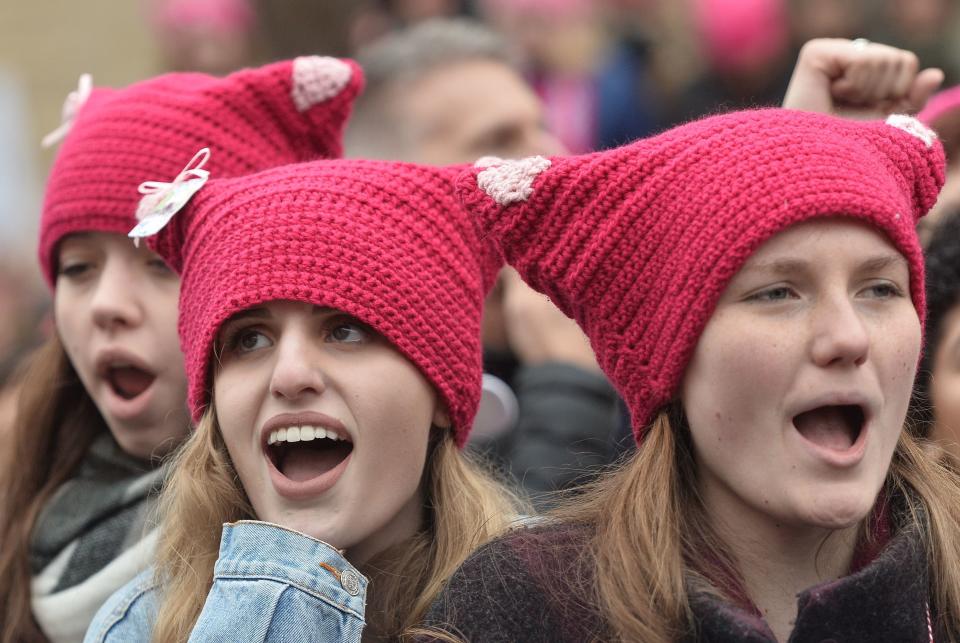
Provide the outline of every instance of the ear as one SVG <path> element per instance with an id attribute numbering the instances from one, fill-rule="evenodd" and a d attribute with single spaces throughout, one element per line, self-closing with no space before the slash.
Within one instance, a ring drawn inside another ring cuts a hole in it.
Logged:
<path id="1" fill-rule="evenodd" d="M 452 429 L 452 424 L 446 404 L 443 402 L 438 400 L 434 412 L 432 419 L 432 425 L 444 429 Z"/>

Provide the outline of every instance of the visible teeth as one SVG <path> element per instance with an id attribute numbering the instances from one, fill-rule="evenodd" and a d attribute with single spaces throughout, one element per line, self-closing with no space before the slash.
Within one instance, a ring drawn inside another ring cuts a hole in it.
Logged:
<path id="1" fill-rule="evenodd" d="M 322 439 L 329 439 L 335 441 L 344 440 L 336 432 L 321 427 L 309 426 L 283 428 L 272 431 L 268 437 L 268 445 L 272 445 L 280 442 L 285 442 L 289 443 Z"/>

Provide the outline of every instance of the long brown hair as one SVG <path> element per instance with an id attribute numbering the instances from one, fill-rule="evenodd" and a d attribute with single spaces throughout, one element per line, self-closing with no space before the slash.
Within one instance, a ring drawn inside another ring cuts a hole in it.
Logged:
<path id="1" fill-rule="evenodd" d="M 673 641 L 690 635 L 693 621 L 688 596 L 690 589 L 707 590 L 739 605 L 746 597 L 737 591 L 744 586 L 734 559 L 709 522 L 697 491 L 696 474 L 689 432 L 676 409 L 663 410 L 651 424 L 638 451 L 615 472 L 602 477 L 552 513 L 551 519 L 564 524 L 589 525 L 592 536 L 584 547 L 580 562 L 592 580 L 591 603 L 607 626 L 612 639 L 626 641 Z M 960 639 L 960 477 L 950 456 L 923 444 L 910 424 L 899 438 L 882 496 L 903 501 L 904 510 L 897 517 L 899 528 L 915 528 L 924 539 L 930 561 L 932 601 L 948 639 L 955 643 Z M 865 520 L 862 538 L 869 537 Z"/>
<path id="2" fill-rule="evenodd" d="M 432 442 L 424 474 L 426 520 L 420 533 L 369 561 L 364 570 L 370 577 L 366 634 L 381 638 L 403 638 L 407 629 L 418 623 L 448 577 L 476 547 L 502 533 L 524 509 L 522 503 L 454 445 L 451 431 L 438 429 Z M 176 456 L 170 477 L 160 499 L 161 531 L 156 560 L 157 579 L 160 585 L 160 602 L 152 640 L 164 643 L 187 641 L 213 581 L 213 568 L 218 555 L 222 523 L 256 518 L 229 456 L 212 410 L 205 413 L 193 434 Z"/>
<path id="3" fill-rule="evenodd" d="M 30 359 L 22 376 L 14 382 L 20 388 L 16 418 L 0 473 L 0 642 L 46 641 L 31 611 L 31 590 L 30 547 L 33 530 L 40 512 L 55 491 L 74 474 L 95 438 L 107 427 L 72 366 L 58 337 L 55 333 Z"/>

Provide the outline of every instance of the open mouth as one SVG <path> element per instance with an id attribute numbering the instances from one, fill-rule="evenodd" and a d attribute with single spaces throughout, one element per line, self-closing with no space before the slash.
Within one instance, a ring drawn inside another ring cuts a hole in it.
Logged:
<path id="1" fill-rule="evenodd" d="M 304 482 L 321 476 L 333 470 L 349 456 L 353 449 L 353 444 L 348 438 L 334 431 L 317 426 L 303 426 L 278 429 L 270 432 L 265 450 L 268 457 L 276 469 L 285 477 L 295 482 Z"/>
<path id="2" fill-rule="evenodd" d="M 131 400 L 136 398 L 146 391 L 156 379 L 156 375 L 146 370 L 130 364 L 118 364 L 109 365 L 106 369 L 104 375 L 106 381 L 116 395 L 126 400 Z"/>
<path id="3" fill-rule="evenodd" d="M 865 423 L 865 413 L 860 405 L 838 405 L 836 406 L 822 406 L 799 414 L 793 418 L 793 424 L 800 434 L 808 441 L 826 449 L 843 452 L 849 450 L 858 440 L 863 430 Z"/>

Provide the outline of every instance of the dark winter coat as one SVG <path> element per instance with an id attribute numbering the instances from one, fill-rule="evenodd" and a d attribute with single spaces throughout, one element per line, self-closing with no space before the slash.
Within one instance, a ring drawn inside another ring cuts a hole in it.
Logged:
<path id="1" fill-rule="evenodd" d="M 583 566 L 577 565 L 587 534 L 587 529 L 557 526 L 539 526 L 510 534 L 476 551 L 454 575 L 429 612 L 425 624 L 456 635 L 471 643 L 564 642 L 604 641 L 612 638 L 606 623 L 590 604 L 592 578 L 583 578 Z M 932 636 L 928 625 L 929 603 L 929 575 L 924 543 L 916 530 L 908 528 L 893 536 L 873 560 L 851 575 L 810 588 L 798 596 L 798 618 L 789 642 L 929 642 Z M 770 643 L 777 640 L 763 619 L 754 611 L 743 609 L 703 592 L 689 591 L 695 622 L 687 641 Z M 945 635 L 939 631 L 934 640 L 945 640 Z"/>

